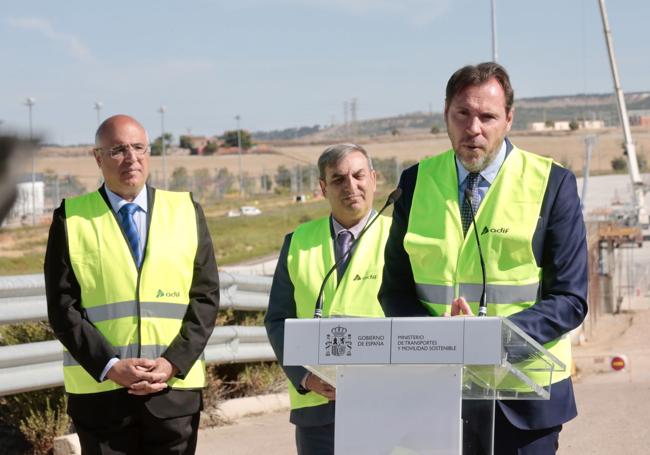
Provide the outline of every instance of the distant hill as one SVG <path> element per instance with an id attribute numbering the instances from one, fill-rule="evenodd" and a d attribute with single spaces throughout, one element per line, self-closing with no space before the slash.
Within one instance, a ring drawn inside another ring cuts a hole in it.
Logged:
<path id="1" fill-rule="evenodd" d="M 342 124 L 325 127 L 320 126 L 291 128 L 264 132 L 255 132 L 251 134 L 255 141 L 291 140 L 298 139 L 314 141 L 331 140 L 360 136 L 374 136 L 429 131 L 434 124 L 444 131 L 443 113 L 414 112 L 393 117 L 360 120 L 353 124 Z M 516 112 L 513 130 L 526 130 L 531 122 L 571 120 L 603 120 L 607 126 L 615 126 L 619 124 L 618 113 L 614 94 L 584 94 L 580 95 L 551 96 L 515 99 Z M 636 92 L 625 95 L 628 111 L 637 110 L 650 110 L 650 92 Z"/>

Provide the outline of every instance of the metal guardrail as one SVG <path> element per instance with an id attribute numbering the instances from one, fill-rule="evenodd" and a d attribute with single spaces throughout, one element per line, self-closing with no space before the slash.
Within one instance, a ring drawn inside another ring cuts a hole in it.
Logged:
<path id="1" fill-rule="evenodd" d="M 0 396 L 59 386 L 63 385 L 63 370 L 62 366 L 63 350 L 59 341 L 46 341 L 10 346 L 0 346 Z M 277 360 L 268 341 L 264 327 L 242 326 L 216 327 L 204 351 L 206 363 L 239 363 Z M 47 319 L 47 310 L 44 292 L 44 275 L 22 275 L 16 276 L 0 277 L 0 324 L 9 324 Z M 221 299 L 220 308 L 231 308 L 244 311 L 258 311 L 266 309 L 272 279 L 268 277 L 252 276 L 232 274 L 220 271 Z"/>
<path id="2" fill-rule="evenodd" d="M 61 344 L 57 341 L 46 341 L 33 343 L 0 347 L 0 396 L 59 386 L 63 385 L 63 369 L 62 365 L 63 353 Z M 268 341 L 264 327 L 238 326 L 216 327 L 204 351 L 206 363 L 238 363 L 277 360 Z"/>
<path id="3" fill-rule="evenodd" d="M 0 325 L 43 320 L 47 320 L 47 308 L 45 296 L 44 278 L 42 274 L 0 277 Z M 267 307 L 272 278 L 268 277 L 230 274 L 222 271 L 220 275 L 221 298 L 220 309 L 226 309 L 230 308 L 242 311 L 264 311 Z"/>

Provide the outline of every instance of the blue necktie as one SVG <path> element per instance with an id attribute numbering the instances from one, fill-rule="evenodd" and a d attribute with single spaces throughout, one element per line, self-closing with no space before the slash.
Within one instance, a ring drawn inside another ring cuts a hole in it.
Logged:
<path id="1" fill-rule="evenodd" d="M 127 203 L 121 207 L 119 211 L 121 223 L 137 265 L 139 267 L 142 259 L 139 246 L 140 242 L 140 236 L 134 220 L 133 215 L 138 208 L 137 204 L 133 203 Z"/>

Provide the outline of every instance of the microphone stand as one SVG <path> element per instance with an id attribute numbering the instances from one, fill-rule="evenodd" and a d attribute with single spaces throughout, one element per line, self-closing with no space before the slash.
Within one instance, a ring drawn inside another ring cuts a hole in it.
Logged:
<path id="1" fill-rule="evenodd" d="M 478 249 L 482 274 L 482 292 L 479 303 L 478 317 L 487 315 L 486 286 L 487 279 L 486 278 L 486 270 L 477 228 L 474 210 L 471 202 L 472 196 L 471 192 L 467 187 L 464 192 L 465 196 L 465 203 L 469 205 L 470 210 L 472 217 L 472 222 Z"/>
<path id="2" fill-rule="evenodd" d="M 324 303 L 324 291 L 326 283 L 339 264 L 345 260 L 349 256 L 356 245 L 371 226 L 388 207 L 396 202 L 400 197 L 402 193 L 401 188 L 396 188 L 389 195 L 385 204 L 377 214 L 364 228 L 350 246 L 350 247 L 335 263 L 327 273 L 324 278 L 321 285 L 316 302 L 314 314 L 314 319 L 320 319 L 322 316 L 322 311 Z"/>

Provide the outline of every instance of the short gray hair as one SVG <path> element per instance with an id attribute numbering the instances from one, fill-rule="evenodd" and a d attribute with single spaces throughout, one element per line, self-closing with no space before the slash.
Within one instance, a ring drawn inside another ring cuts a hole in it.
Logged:
<path id="1" fill-rule="evenodd" d="M 321 180 L 325 180 L 326 174 L 326 169 L 329 167 L 334 166 L 347 155 L 353 152 L 359 152 L 364 155 L 368 163 L 369 169 L 373 169 L 372 161 L 366 150 L 362 146 L 351 143 L 339 143 L 328 147 L 323 151 L 318 160 L 319 176 Z"/>

